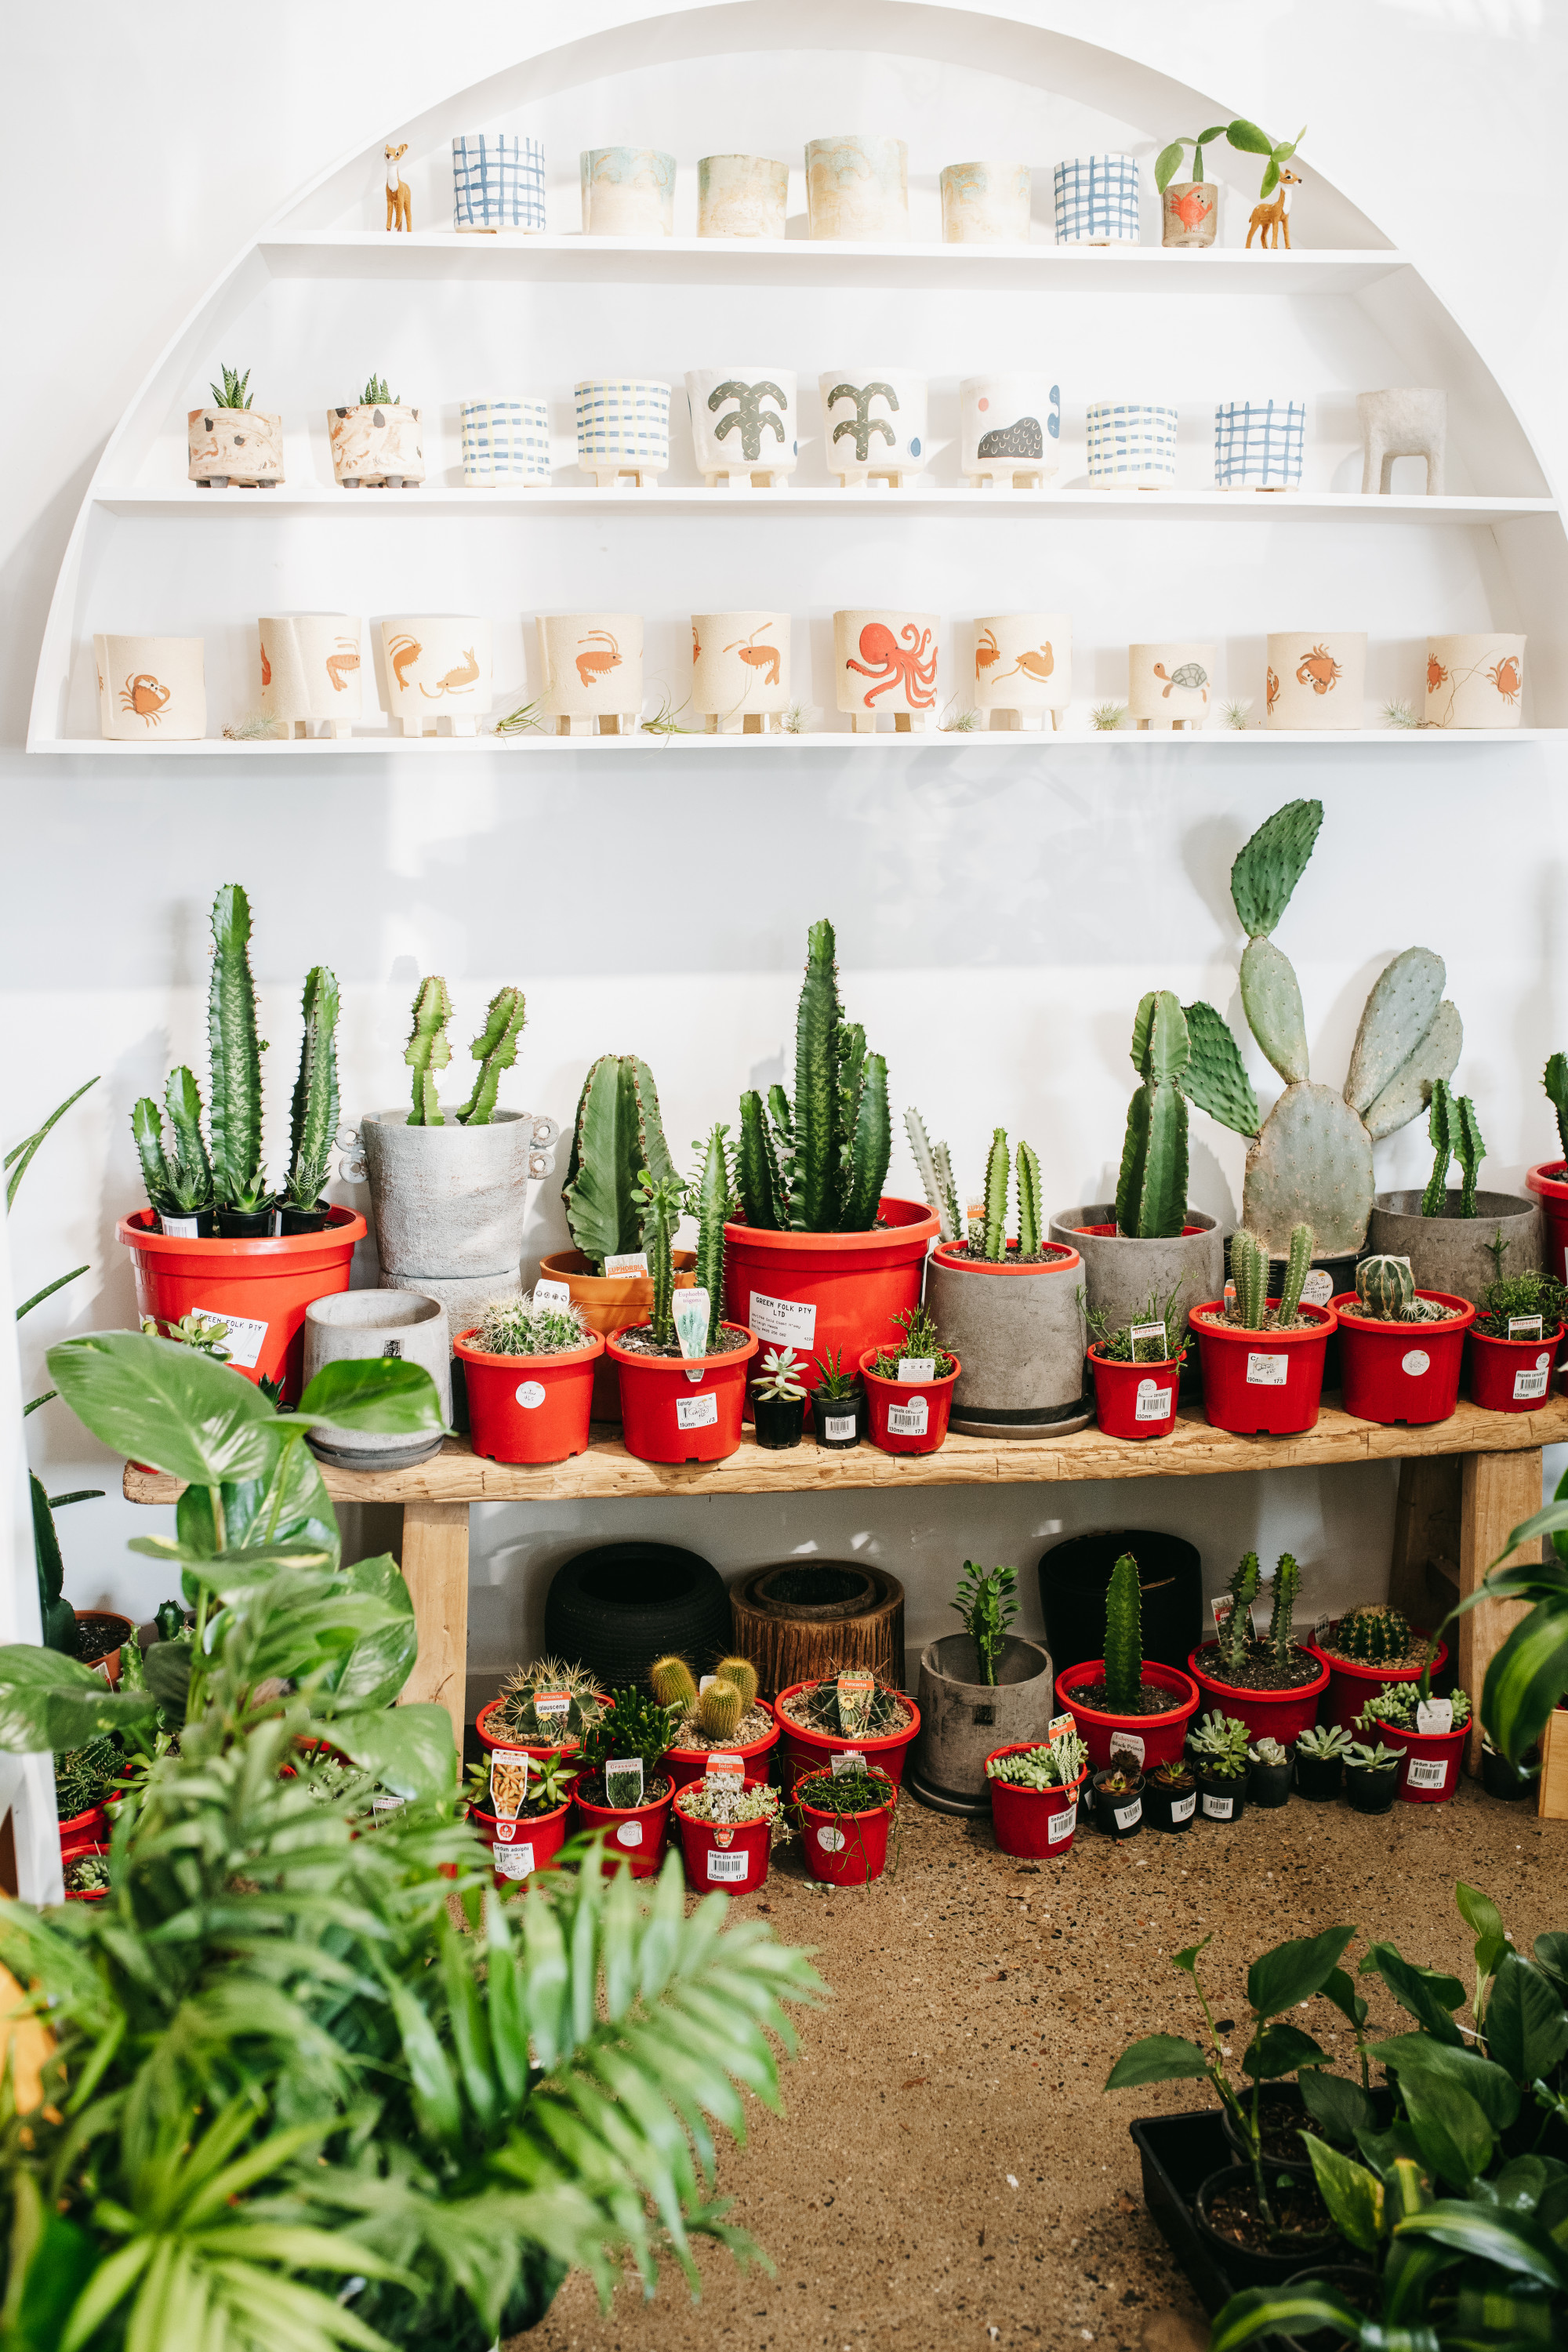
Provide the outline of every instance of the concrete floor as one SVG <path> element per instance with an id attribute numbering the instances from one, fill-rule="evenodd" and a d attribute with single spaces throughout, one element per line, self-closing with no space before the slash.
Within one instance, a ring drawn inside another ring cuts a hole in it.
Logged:
<path id="1" fill-rule="evenodd" d="M 1470 1981 L 1470 1940 L 1453 1902 L 1457 1878 L 1489 1892 L 1519 1942 L 1568 1921 L 1568 1828 L 1487 1799 L 1468 1782 L 1449 1806 L 1400 1806 L 1381 1820 L 1304 1803 L 1172 1837 L 1149 1831 L 1121 1845 L 1082 1827 L 1068 1856 L 1034 1866 L 999 1854 L 989 1830 L 907 1805 L 897 1873 L 865 1890 L 818 1891 L 805 1879 L 798 1844 L 778 1852 L 760 1901 L 782 1939 L 812 1946 L 834 1999 L 803 2021 L 801 2058 L 784 2070 L 783 2118 L 755 2106 L 749 2145 L 721 2156 L 720 2187 L 777 2270 L 742 2272 L 718 2249 L 702 2253 L 703 2294 L 694 2306 L 672 2268 L 651 2305 L 628 2288 L 603 2315 L 584 2279 L 571 2279 L 544 2321 L 513 2352 L 923 2352 L 1013 2344 L 1036 2352 L 1181 2352 L 1207 2344 L 1200 2310 L 1143 2208 L 1131 2117 L 1205 2104 L 1189 2084 L 1105 2095 L 1105 2075 L 1126 2042 L 1145 2031 L 1196 2032 L 1202 2023 L 1168 1953 L 1213 1934 L 1203 1969 L 1217 2018 L 1239 2017 L 1247 1963 L 1275 1942 L 1343 1920 Z M 1349 2063 L 1349 2031 L 1321 2000 L 1300 2021 Z M 1400 2012 L 1373 1979 L 1371 2031 L 1402 2031 Z"/>

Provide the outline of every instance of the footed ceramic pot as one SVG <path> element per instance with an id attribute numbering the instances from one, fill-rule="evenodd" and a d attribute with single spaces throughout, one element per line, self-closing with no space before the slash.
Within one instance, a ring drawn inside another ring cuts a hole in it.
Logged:
<path id="1" fill-rule="evenodd" d="M 202 488 L 271 488 L 284 481 L 281 414 L 211 406 L 188 411 L 188 478 Z"/>
<path id="2" fill-rule="evenodd" d="M 1521 634 L 1494 633 L 1428 637 L 1424 718 L 1428 725 L 1450 729 L 1517 728 L 1521 722 L 1526 639 Z"/>
<path id="3" fill-rule="evenodd" d="M 1389 495 L 1393 464 L 1398 457 L 1420 456 L 1426 468 L 1426 495 L 1437 496 L 1444 494 L 1447 396 L 1444 391 L 1421 387 L 1372 391 L 1356 395 L 1363 444 L 1363 495 Z"/>
<path id="4" fill-rule="evenodd" d="M 461 403 L 460 415 L 464 482 L 475 486 L 498 483 L 526 487 L 550 487 L 552 474 L 548 404 L 539 400 L 476 399 Z"/>
<path id="5" fill-rule="evenodd" d="M 871 478 L 885 478 L 895 487 L 917 479 L 927 465 L 927 379 L 902 369 L 831 369 L 818 376 L 825 424 L 825 460 L 828 472 L 839 475 L 841 487 L 865 488 Z"/>
<path id="6" fill-rule="evenodd" d="M 1129 711 L 1140 729 L 1203 727 L 1206 722 L 1213 706 L 1215 646 L 1212 644 L 1173 642 L 1130 646 L 1129 652 Z"/>
<path id="7" fill-rule="evenodd" d="M 900 139 L 841 134 L 808 142 L 805 151 L 809 232 L 812 240 L 866 241 L 907 240 L 909 235 L 907 146 Z"/>
<path id="8" fill-rule="evenodd" d="M 424 481 L 426 473 L 420 410 L 396 403 L 355 404 L 328 411 L 328 428 L 335 480 L 347 490 L 367 487 L 412 488 Z"/>
<path id="9" fill-rule="evenodd" d="M 1266 723 L 1274 728 L 1320 730 L 1360 729 L 1363 725 L 1366 638 L 1364 632 L 1308 631 L 1269 633 L 1267 641 Z"/>
<path id="10" fill-rule="evenodd" d="M 996 243 L 1027 243 L 1030 236 L 1032 182 L 1029 167 L 1025 163 L 980 161 L 946 165 L 939 173 L 943 237 L 945 242 Z"/>
<path id="11" fill-rule="evenodd" d="M 721 155 L 702 157 L 699 163 L 698 236 L 703 237 L 784 238 L 785 233 L 788 183 L 788 165 L 770 159 L 743 155 Z"/>
<path id="12" fill-rule="evenodd" d="M 560 734 L 636 733 L 643 700 L 643 623 L 641 614 L 608 612 L 537 616 L 543 709 Z"/>
<path id="13" fill-rule="evenodd" d="M 1167 248 L 1204 247 L 1215 244 L 1218 226 L 1220 189 L 1215 183 L 1172 182 L 1162 194 L 1162 245 Z"/>
<path id="14" fill-rule="evenodd" d="M 458 735 L 475 734 L 478 718 L 491 709 L 491 626 L 488 617 L 468 615 L 395 616 L 380 623 L 382 656 L 377 677 L 391 725 L 406 736 L 433 731 Z"/>
<path id="15" fill-rule="evenodd" d="M 971 487 L 1039 488 L 1056 477 L 1059 467 L 1060 389 L 1042 374 L 1019 373 L 976 376 L 960 381 L 960 478 Z"/>
<path id="16" fill-rule="evenodd" d="M 544 156 L 542 143 L 525 136 L 490 131 L 459 135 L 452 140 L 455 230 L 469 234 L 542 233 L 546 226 Z"/>
<path id="17" fill-rule="evenodd" d="M 1176 478 L 1176 443 L 1178 413 L 1173 406 L 1148 404 L 1097 402 L 1089 404 L 1086 416 L 1086 445 L 1089 486 L 1111 489 L 1167 488 L 1173 485 Z"/>
<path id="18" fill-rule="evenodd" d="M 264 715 L 286 725 L 292 735 L 309 737 L 322 730 L 332 738 L 349 734 L 363 711 L 361 626 L 358 617 L 331 614 L 264 616 L 258 622 L 261 679 L 260 708 Z"/>
<path id="19" fill-rule="evenodd" d="M 594 476 L 596 488 L 616 488 L 621 476 L 630 474 L 637 488 L 644 487 L 669 466 L 669 384 L 659 381 L 627 379 L 587 379 L 574 386 L 579 468 Z"/>
<path id="20" fill-rule="evenodd" d="M 1301 401 L 1270 398 L 1222 403 L 1215 410 L 1215 478 L 1216 488 L 1280 491 L 1300 488 L 1307 405 Z"/>
<path id="21" fill-rule="evenodd" d="M 656 239 L 673 235 L 673 201 L 676 173 L 676 159 L 660 152 L 622 146 L 584 151 L 579 157 L 583 233 Z"/>
<path id="22" fill-rule="evenodd" d="M 198 740 L 205 736 L 205 642 L 201 637 L 167 637 L 97 635 L 94 638 L 100 730 L 104 740 L 134 742 Z"/>
<path id="23" fill-rule="evenodd" d="M 794 372 L 760 364 L 687 372 L 686 379 L 696 464 L 708 487 L 744 490 L 782 486 L 799 463 L 798 384 Z"/>
<path id="24" fill-rule="evenodd" d="M 1047 712 L 1054 730 L 1070 699 L 1072 670 L 1069 619 L 1065 614 L 1026 613 L 984 616 L 976 621 L 973 689 L 974 707 L 987 717 L 989 728 L 1043 729 Z"/>
<path id="25" fill-rule="evenodd" d="M 1140 189 L 1138 163 L 1131 154 L 1112 152 L 1061 161 L 1054 169 L 1055 223 L 1057 242 L 1102 245 L 1140 242 Z"/>
<path id="26" fill-rule="evenodd" d="M 879 712 L 893 714 L 895 731 L 921 731 L 933 723 L 938 706 L 938 615 L 893 610 L 837 611 L 833 616 L 837 709 L 851 715 L 853 731 L 873 731 Z"/>
<path id="27" fill-rule="evenodd" d="M 787 613 L 757 611 L 692 614 L 693 664 L 690 707 L 706 720 L 707 732 L 756 733 L 779 730 L 790 701 L 790 619 Z"/>

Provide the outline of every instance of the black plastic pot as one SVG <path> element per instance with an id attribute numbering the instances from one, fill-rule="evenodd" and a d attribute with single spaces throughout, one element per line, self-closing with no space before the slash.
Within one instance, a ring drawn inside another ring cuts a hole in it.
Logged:
<path id="1" fill-rule="evenodd" d="M 1201 1555 L 1194 1545 L 1176 1536 L 1151 1530 L 1114 1530 L 1075 1536 L 1052 1546 L 1039 1559 L 1038 1574 L 1047 1646 L 1058 1660 L 1078 1661 L 1100 1657 L 1103 1654 L 1105 1594 L 1117 1558 L 1130 1550 L 1139 1566 L 1143 1655 L 1147 1659 L 1185 1672 L 1188 1656 L 1203 1638 L 1203 1584 Z"/>
<path id="2" fill-rule="evenodd" d="M 282 1235 L 297 1235 L 320 1232 L 325 1229 L 330 1213 L 330 1204 L 321 1199 L 310 1210 L 302 1210 L 282 1202 L 279 1207 L 280 1231 Z"/>
<path id="3" fill-rule="evenodd" d="M 1291 1792 L 1292 1774 L 1292 1759 L 1288 1753 L 1283 1761 L 1274 1764 L 1258 1761 L 1252 1764 L 1247 1783 L 1247 1798 L 1250 1802 L 1260 1809 L 1271 1810 L 1282 1808 L 1288 1803 Z"/>
<path id="4" fill-rule="evenodd" d="M 752 1396 L 752 1404 L 755 1441 L 763 1450 L 786 1450 L 798 1446 L 803 1440 L 805 1398 Z"/>
<path id="5" fill-rule="evenodd" d="M 1305 1754 L 1298 1748 L 1294 1756 L 1295 1786 L 1298 1794 L 1310 1802 L 1332 1801 L 1339 1794 L 1343 1765 L 1342 1754 L 1326 1758 Z"/>
<path id="6" fill-rule="evenodd" d="M 1534 1769 L 1516 1768 L 1500 1752 L 1483 1743 L 1482 1755 L 1482 1781 L 1487 1794 L 1505 1801 L 1521 1801 L 1536 1787 L 1539 1772 L 1539 1751 L 1533 1748 L 1527 1752 L 1526 1768 L 1534 1759 Z"/>
<path id="7" fill-rule="evenodd" d="M 1338 2290 L 1349 2301 L 1373 2313 L 1378 2309 L 1378 2283 L 1374 2273 L 1362 2265 L 1328 2263 L 1302 2269 L 1284 2283 L 1287 2290 L 1321 2284 Z M 1283 2352 L 1350 2352 L 1351 2340 L 1337 2327 L 1316 2328 L 1302 2336 L 1277 2330 L 1271 2341 Z"/>
<path id="8" fill-rule="evenodd" d="M 1198 1793 L 1195 1777 L 1190 1777 L 1185 1789 L 1175 1789 L 1146 1775 L 1142 1797 L 1144 1820 L 1150 1826 L 1167 1832 L 1181 1833 L 1190 1829 L 1196 1812 Z"/>
<path id="9" fill-rule="evenodd" d="M 1144 1781 L 1142 1774 L 1138 1774 L 1136 1790 L 1124 1794 L 1107 1793 L 1101 1784 L 1111 1775 L 1107 1771 L 1093 1774 L 1091 1783 L 1094 1793 L 1094 1817 L 1100 1829 L 1115 1840 L 1123 1841 L 1139 1833 L 1142 1826 Z"/>
<path id="10" fill-rule="evenodd" d="M 273 1234 L 274 1210 L 269 1202 L 266 1207 L 254 1211 L 242 1211 L 220 1206 L 215 1213 L 215 1227 L 216 1237 L 227 1239 L 268 1238 Z"/>
<path id="11" fill-rule="evenodd" d="M 814 1429 L 817 1444 L 826 1450 L 851 1450 L 861 1443 L 867 1435 L 868 1409 L 865 1391 L 858 1387 L 851 1397 L 830 1402 L 814 1398 L 812 1406 Z"/>
<path id="12" fill-rule="evenodd" d="M 1298 2082 L 1271 2081 L 1264 2084 L 1262 2095 L 1265 2105 L 1289 2108 L 1297 2124 L 1306 2119 L 1307 2111 Z M 1265 2158 L 1268 2177 L 1282 2169 L 1310 2171 L 1310 2160 L 1300 2138 L 1292 2139 L 1289 2154 L 1269 2153 L 1266 2144 Z M 1250 2163 L 1248 2149 L 1229 2111 L 1221 2110 L 1222 2126 L 1234 2162 Z M 1243 2092 L 1244 2102 L 1250 2115 L 1251 2087 L 1249 2083 Z"/>
<path id="13" fill-rule="evenodd" d="M 210 1209 L 191 1213 L 189 1218 L 174 1212 L 167 1219 L 160 1213 L 159 1223 L 161 1231 L 174 1237 L 192 1237 L 182 1234 L 177 1229 L 194 1221 L 195 1238 L 212 1238 L 215 1234 L 215 1213 Z"/>
<path id="14" fill-rule="evenodd" d="M 1380 1815 L 1391 1811 L 1397 1792 L 1402 1755 L 1388 1763 L 1373 1768 L 1347 1766 L 1344 1774 L 1346 1792 L 1352 1809 L 1363 1814 Z"/>
<path id="15" fill-rule="evenodd" d="M 1207 2312 L 1212 2315 L 1231 2297 L 1237 2283 L 1197 2229 L 1193 2209 L 1198 2188 L 1229 2158 L 1219 2109 L 1207 2108 L 1134 2119 L 1128 2128 L 1140 2155 L 1143 2197 L 1150 2215 L 1172 2249 L 1183 2271 Z"/>
<path id="16" fill-rule="evenodd" d="M 1247 1803 L 1248 1790 L 1248 1773 L 1229 1776 L 1211 1775 L 1200 1766 L 1196 1769 L 1200 1801 L 1198 1809 L 1199 1818 L 1220 1826 L 1229 1826 L 1241 1818 Z"/>
<path id="17" fill-rule="evenodd" d="M 1199 2234 L 1216 2263 L 1240 2286 L 1281 2284 L 1311 2263 L 1314 2248 L 1321 2248 L 1325 2262 L 1342 2250 L 1342 2242 L 1330 2224 L 1319 2239 L 1298 2242 L 1289 2251 L 1274 2253 L 1249 2251 L 1213 2229 L 1206 2216 L 1213 2199 L 1231 2188 L 1251 2188 L 1254 2179 L 1250 2165 L 1230 2165 L 1213 2174 L 1200 2185 L 1194 2205 L 1194 2219 Z M 1310 2182 L 1310 2176 L 1297 2169 L 1291 2177 Z"/>

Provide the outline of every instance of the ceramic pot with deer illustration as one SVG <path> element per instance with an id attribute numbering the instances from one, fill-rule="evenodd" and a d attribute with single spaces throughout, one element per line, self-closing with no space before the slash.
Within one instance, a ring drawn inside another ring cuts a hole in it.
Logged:
<path id="1" fill-rule="evenodd" d="M 1166 248 L 1195 248 L 1212 246 L 1215 241 L 1219 217 L 1220 189 L 1216 183 L 1172 182 L 1162 194 L 1162 245 Z"/>
<path id="2" fill-rule="evenodd" d="M 541 695 L 547 721 L 552 719 L 558 734 L 637 733 L 644 696 L 643 660 L 644 629 L 640 614 L 603 612 L 571 614 L 540 614 L 537 619 Z"/>
<path id="3" fill-rule="evenodd" d="M 1359 730 L 1364 725 L 1364 685 L 1367 640 L 1365 633 L 1328 630 L 1270 633 L 1267 637 L 1266 722 L 1271 728 L 1310 730 Z"/>
<path id="4" fill-rule="evenodd" d="M 825 427 L 825 460 L 828 472 L 839 476 L 841 488 L 866 488 L 872 481 L 886 481 L 893 488 L 913 483 L 927 467 L 927 379 L 906 370 L 868 367 L 827 370 L 818 377 Z"/>
<path id="5" fill-rule="evenodd" d="M 474 735 L 478 719 L 491 709 L 491 625 L 487 617 L 469 615 L 395 616 L 381 622 L 378 681 L 390 725 L 406 736 L 432 731 L 458 735 Z"/>
<path id="6" fill-rule="evenodd" d="M 990 729 L 1041 730 L 1048 713 L 1051 729 L 1057 729 L 1071 697 L 1072 669 L 1069 617 L 1062 613 L 1024 613 L 983 616 L 975 622 L 973 698 Z"/>
<path id="7" fill-rule="evenodd" d="M 1523 635 L 1494 632 L 1428 637 L 1426 650 L 1425 715 L 1426 725 L 1456 730 L 1517 728 L 1521 722 L 1526 640 Z M 1510 1273 L 1519 1270 L 1510 1261 Z"/>
<path id="8" fill-rule="evenodd" d="M 363 715 L 361 623 L 357 616 L 328 614 L 263 616 L 258 621 L 261 712 L 296 736 L 347 736 Z"/>
<path id="9" fill-rule="evenodd" d="M 285 480 L 281 414 L 214 405 L 187 412 L 189 479 L 203 488 L 273 488 Z"/>
<path id="10" fill-rule="evenodd" d="M 718 155 L 700 158 L 698 166 L 698 236 L 783 239 L 785 235 L 788 184 L 788 165 L 770 159 L 745 155 Z"/>
<path id="11" fill-rule="evenodd" d="M 105 635 L 94 635 L 100 733 L 107 740 L 150 743 L 203 739 L 206 732 L 204 639 Z"/>
<path id="12" fill-rule="evenodd" d="M 335 479 L 345 489 L 366 488 L 413 488 L 423 482 L 426 473 L 420 410 L 397 402 L 353 404 L 327 411 L 329 436 Z"/>
<path id="13" fill-rule="evenodd" d="M 1122 243 L 1136 245 L 1140 240 L 1140 181 L 1137 159 L 1130 153 L 1108 152 L 1058 162 L 1054 170 L 1056 242 L 1105 245 Z"/>
<path id="14" fill-rule="evenodd" d="M 1178 410 L 1163 404 L 1098 401 L 1089 403 L 1086 415 L 1086 452 L 1089 486 L 1109 490 L 1167 488 L 1175 485 Z"/>
<path id="15" fill-rule="evenodd" d="M 663 381 L 608 378 L 579 380 L 574 389 L 579 468 L 593 475 L 597 488 L 618 488 L 626 476 L 637 488 L 649 486 L 668 467 L 670 385 Z"/>
<path id="16" fill-rule="evenodd" d="M 960 383 L 960 478 L 972 488 L 1038 488 L 1056 478 L 1059 467 L 1060 389 L 1041 373 L 1012 373 L 963 378 Z"/>
<path id="17" fill-rule="evenodd" d="M 858 134 L 842 134 L 808 141 L 805 151 L 809 234 L 812 240 L 874 242 L 904 241 L 909 237 L 907 146 L 900 139 Z"/>
<path id="18" fill-rule="evenodd" d="M 757 733 L 778 730 L 790 703 L 790 618 L 786 613 L 757 611 L 692 614 L 691 709 L 705 720 L 708 732 Z"/>
<path id="19" fill-rule="evenodd" d="M 686 372 L 696 467 L 708 487 L 739 490 L 781 488 L 798 465 L 800 445 L 797 379 L 790 370 L 760 364 Z"/>
<path id="20" fill-rule="evenodd" d="M 1215 647 L 1212 643 L 1169 642 L 1131 645 L 1129 648 L 1129 712 L 1140 729 L 1199 729 L 1206 723 L 1214 705 Z"/>
<path id="21" fill-rule="evenodd" d="M 514 487 L 549 488 L 553 478 L 548 404 L 542 400 L 476 398 L 459 404 L 464 483 L 470 487 L 506 483 Z"/>
<path id="22" fill-rule="evenodd" d="M 851 715 L 852 731 L 875 731 L 879 714 L 891 714 L 895 732 L 922 731 L 934 725 L 938 708 L 939 617 L 931 614 L 880 609 L 834 613 L 835 665 L 837 709 Z"/>
<path id="23" fill-rule="evenodd" d="M 1028 243 L 1030 237 L 1032 182 L 1029 167 L 1022 163 L 977 161 L 946 165 L 939 173 L 943 241 L 995 244 Z"/>
<path id="24" fill-rule="evenodd" d="M 676 158 L 658 151 L 624 147 L 612 147 L 581 152 L 580 165 L 583 234 L 651 238 L 673 236 L 673 203 L 676 175 Z"/>
<path id="25" fill-rule="evenodd" d="M 1215 484 L 1219 489 L 1277 492 L 1300 488 L 1303 463 L 1306 415 L 1305 401 L 1269 397 L 1228 401 L 1216 405 L 1215 413 Z"/>

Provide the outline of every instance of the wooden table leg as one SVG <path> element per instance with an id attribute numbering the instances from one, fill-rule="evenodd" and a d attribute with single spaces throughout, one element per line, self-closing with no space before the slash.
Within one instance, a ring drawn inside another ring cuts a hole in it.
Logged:
<path id="1" fill-rule="evenodd" d="M 1460 1599 L 1467 1598 L 1479 1587 L 1488 1570 L 1500 1554 L 1511 1530 L 1542 1508 L 1542 1461 L 1539 1447 L 1512 1452 L 1467 1454 L 1462 1459 L 1459 1572 Z M 1486 1669 L 1528 1604 L 1484 1601 L 1458 1621 L 1458 1681 L 1470 1696 L 1474 1711 L 1471 1734 L 1466 1748 L 1466 1769 L 1473 1775 L 1479 1774 L 1481 1738 L 1480 1706 Z"/>
<path id="2" fill-rule="evenodd" d="M 1431 1626 L 1452 1607 L 1457 1592 L 1463 1456 L 1409 1456 L 1401 1462 L 1388 1600 L 1415 1625 Z"/>
<path id="3" fill-rule="evenodd" d="M 460 1757 L 465 1726 L 468 1575 L 468 1505 L 413 1500 L 405 1503 L 401 1568 L 413 1601 L 419 1648 L 417 1662 L 402 1696 L 405 1701 L 433 1701 L 447 1706 Z"/>

